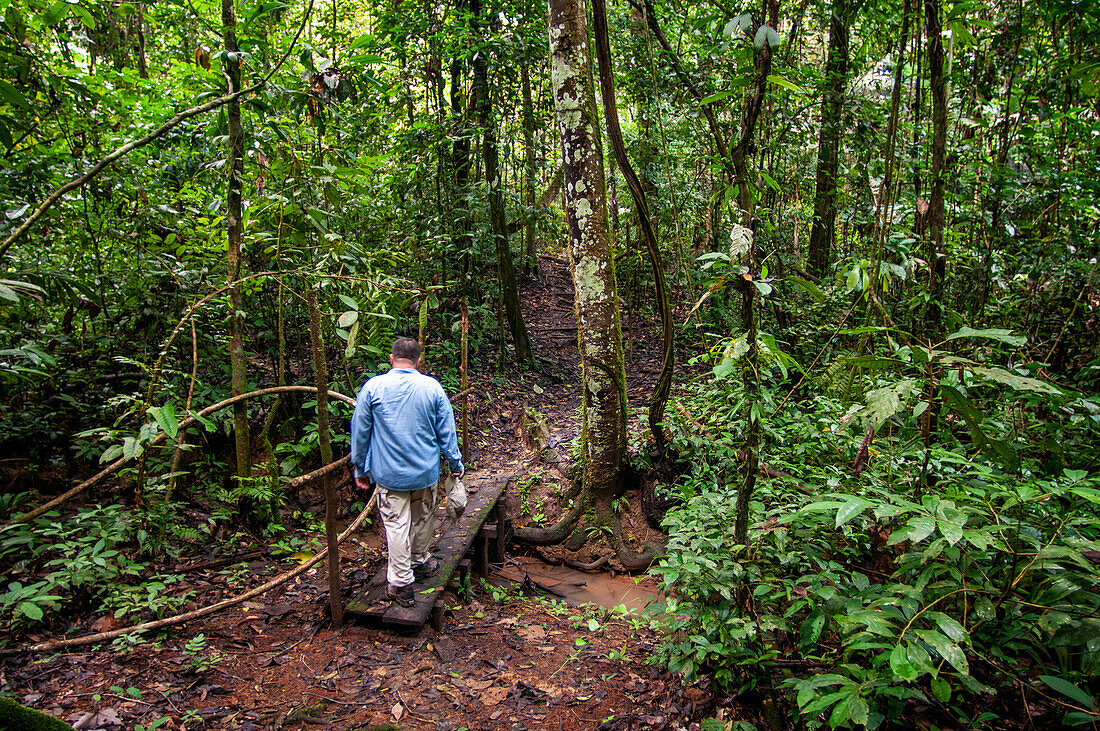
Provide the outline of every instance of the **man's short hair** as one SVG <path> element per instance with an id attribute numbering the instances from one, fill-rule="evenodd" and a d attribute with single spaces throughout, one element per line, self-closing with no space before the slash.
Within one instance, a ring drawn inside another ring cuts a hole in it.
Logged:
<path id="1" fill-rule="evenodd" d="M 393 343 L 391 349 L 391 355 L 395 360 L 400 359 L 407 360 L 415 364 L 418 362 L 421 354 L 421 348 L 417 340 L 410 338 L 398 338 Z"/>

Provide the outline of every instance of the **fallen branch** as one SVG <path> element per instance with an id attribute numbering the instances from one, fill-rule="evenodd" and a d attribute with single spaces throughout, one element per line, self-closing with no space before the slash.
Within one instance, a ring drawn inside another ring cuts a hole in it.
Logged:
<path id="1" fill-rule="evenodd" d="M 54 499 L 37 508 L 9 521 L 6 525 L 29 522 L 86 490 L 104 478 L 114 473 L 130 460 L 126 457 L 122 457 L 92 477 Z M 279 393 L 294 392 L 316 393 L 316 388 L 308 386 L 280 386 L 255 391 L 231 397 L 206 408 L 196 414 L 179 422 L 178 430 L 189 428 L 202 417 L 218 411 L 246 399 Z M 353 405 L 355 400 L 345 395 L 329 390 L 329 396 Z M 167 437 L 166 432 L 161 432 L 149 442 L 149 446 L 154 446 L 163 442 Z"/>
<path id="2" fill-rule="evenodd" d="M 124 635 L 178 625 L 216 612 L 220 610 L 243 602 L 260 595 L 298 576 L 327 557 L 327 547 L 321 549 L 309 560 L 297 567 L 255 588 L 237 596 L 196 610 L 172 617 L 152 621 L 127 628 L 122 628 L 76 638 L 52 640 L 34 645 L 29 650 L 36 652 L 43 652 L 109 641 Z M 337 538 L 337 546 L 360 526 L 377 503 L 377 499 L 373 497 L 356 519 Z"/>

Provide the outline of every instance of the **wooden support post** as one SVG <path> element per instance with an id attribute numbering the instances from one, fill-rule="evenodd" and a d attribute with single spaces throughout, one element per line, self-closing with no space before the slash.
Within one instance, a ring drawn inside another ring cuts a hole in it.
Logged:
<path id="1" fill-rule="evenodd" d="M 488 579 L 489 573 L 489 565 L 488 536 L 485 530 L 481 530 L 478 535 L 476 543 L 478 571 L 481 578 Z"/>
<path id="2" fill-rule="evenodd" d="M 503 495 L 498 500 L 494 509 L 497 527 L 495 544 L 496 550 L 496 559 L 497 563 L 503 564 L 506 558 L 507 550 L 510 537 L 510 527 L 507 516 L 506 502 Z"/>
<path id="3" fill-rule="evenodd" d="M 458 584 L 461 596 L 465 601 L 468 597 L 469 582 L 471 570 L 471 563 L 469 559 L 463 558 L 457 563 L 458 575 L 459 579 Z"/>
<path id="4" fill-rule="evenodd" d="M 444 614 L 444 605 L 442 601 L 438 600 L 434 602 L 431 612 L 430 621 L 432 628 L 438 632 L 442 630 Z"/>

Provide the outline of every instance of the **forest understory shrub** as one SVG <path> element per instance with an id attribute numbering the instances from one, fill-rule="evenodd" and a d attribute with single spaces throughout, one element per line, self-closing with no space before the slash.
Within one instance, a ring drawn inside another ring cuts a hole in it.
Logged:
<path id="1" fill-rule="evenodd" d="M 861 472 L 852 469 L 862 434 L 852 411 L 825 397 L 803 400 L 766 426 L 765 462 L 796 477 L 756 482 L 747 546 L 734 542 L 735 504 L 743 473 L 738 427 L 739 388 L 723 382 L 697 387 L 679 424 L 678 449 L 694 461 L 694 470 L 676 486 L 684 501 L 665 516 L 669 551 L 655 570 L 667 593 L 662 623 L 667 635 L 659 655 L 669 668 L 689 676 L 708 674 L 730 693 L 761 686 L 786 693 L 807 726 L 874 728 L 905 715 L 916 701 L 952 723 L 977 726 L 1020 714 L 1011 701 L 1021 693 L 1046 723 L 1088 724 L 1100 721 L 1097 705 L 1100 662 L 1100 527 L 1095 518 L 1100 501 L 1100 477 L 1072 465 L 1088 466 L 1097 428 L 1095 413 L 1078 398 L 1048 395 L 1044 406 L 1068 417 L 1071 426 L 1054 434 L 1032 427 L 1014 430 L 1008 408 L 1035 410 L 1036 402 L 983 399 L 981 425 L 1021 455 L 1019 471 L 1008 470 L 990 450 L 976 453 L 967 428 L 953 430 L 946 405 L 940 418 L 948 423 L 937 442 L 921 443 L 918 424 L 897 406 L 884 420 Z M 1053 436 L 1061 443 L 1056 468 L 1043 455 L 1042 445 Z"/>
<path id="2" fill-rule="evenodd" d="M 112 612 L 118 619 L 134 616 L 162 617 L 183 607 L 192 592 L 172 593 L 171 587 L 183 578 L 177 574 L 149 573 L 150 563 L 136 559 L 144 533 L 137 515 L 121 505 L 81 507 L 74 516 L 64 519 L 56 512 L 47 513 L 30 524 L 12 524 L 0 529 L 0 563 L 8 578 L 0 597 L 0 621 L 9 631 L 41 623 L 52 624 L 64 611 L 67 616 L 88 610 Z"/>

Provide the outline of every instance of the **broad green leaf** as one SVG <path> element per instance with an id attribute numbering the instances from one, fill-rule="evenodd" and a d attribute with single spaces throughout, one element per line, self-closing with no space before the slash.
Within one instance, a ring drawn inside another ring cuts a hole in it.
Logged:
<path id="1" fill-rule="evenodd" d="M 1093 700 L 1091 695 L 1080 687 L 1061 678 L 1056 676 L 1044 675 L 1040 675 L 1039 679 L 1052 689 L 1061 694 L 1078 702 L 1085 708 L 1091 710 L 1093 707 Z"/>
<path id="2" fill-rule="evenodd" d="M 965 655 L 958 645 L 943 634 L 934 630 L 917 630 L 917 636 L 929 645 L 957 671 L 963 674 L 969 674 L 968 662 Z"/>
<path id="3" fill-rule="evenodd" d="M 969 337 L 974 337 L 985 338 L 995 340 L 1016 346 L 1021 346 L 1026 344 L 1027 340 L 1026 336 L 1012 334 L 1011 330 L 998 328 L 978 330 L 963 326 L 964 327 L 947 337 L 948 340 Z"/>
<path id="4" fill-rule="evenodd" d="M 890 655 L 890 668 L 897 678 L 904 681 L 911 681 L 916 679 L 920 674 L 918 668 L 909 662 L 908 652 L 905 646 L 899 643 L 894 648 Z"/>
<path id="5" fill-rule="evenodd" d="M 947 24 L 953 34 L 956 38 L 960 47 L 974 46 L 977 42 L 974 36 L 965 25 L 962 20 L 950 20 Z"/>
<path id="6" fill-rule="evenodd" d="M 701 105 L 711 104 L 734 96 L 738 92 L 729 90 L 725 91 L 721 91 L 703 98 L 700 102 Z"/>
<path id="7" fill-rule="evenodd" d="M 779 48 L 780 44 L 780 39 L 777 32 L 769 26 L 765 26 L 767 29 L 767 42 L 773 51 Z"/>
<path id="8" fill-rule="evenodd" d="M 963 525 L 959 522 L 949 520 L 941 518 L 937 520 L 937 525 L 944 538 L 950 545 L 954 545 L 961 541 L 963 536 Z"/>
<path id="9" fill-rule="evenodd" d="M 338 327 L 343 328 L 349 328 L 358 321 L 359 313 L 355 310 L 349 310 L 343 313 L 342 313 L 337 322 Z"/>
<path id="10" fill-rule="evenodd" d="M 353 324 L 348 333 L 344 355 L 345 359 L 350 358 L 354 355 L 360 324 L 358 321 Z"/>
<path id="11" fill-rule="evenodd" d="M 1088 724 L 1095 724 L 1099 719 L 1097 713 L 1073 712 L 1066 714 L 1061 722 L 1067 726 L 1078 726 Z"/>
<path id="12" fill-rule="evenodd" d="M 935 698 L 942 703 L 949 701 L 951 694 L 951 688 L 949 683 L 941 677 L 931 678 L 931 689 Z"/>
<path id="13" fill-rule="evenodd" d="M 71 5 L 63 0 L 57 0 L 51 4 L 43 14 L 43 22 L 48 26 L 52 27 L 62 20 L 69 12 Z"/>
<path id="14" fill-rule="evenodd" d="M 352 298 L 348 296 L 343 294 L 339 294 L 338 297 L 350 310 L 358 311 L 359 307 L 358 303 Z"/>
<path id="15" fill-rule="evenodd" d="M 850 697 L 850 691 L 846 690 L 830 693 L 819 697 L 801 709 L 805 716 L 810 717 L 814 716 L 835 703 L 845 698 Z"/>
<path id="16" fill-rule="evenodd" d="M 761 25 L 755 35 L 753 42 L 754 47 L 758 51 L 763 49 L 764 45 L 768 40 L 768 26 L 764 25 Z"/>
<path id="17" fill-rule="evenodd" d="M 1007 385 L 1016 390 L 1037 392 L 1052 395 L 1058 395 L 1062 392 L 1056 387 L 1044 381 L 1019 375 L 1001 368 L 990 368 L 973 366 L 968 369 L 975 375 L 992 380 L 1002 384 Z"/>
<path id="18" fill-rule="evenodd" d="M 1063 627 L 1050 642 L 1051 647 L 1081 647 L 1100 639 L 1100 619 L 1086 618 L 1070 626 Z"/>
<path id="19" fill-rule="evenodd" d="M 907 524 L 911 527 L 911 533 L 909 537 L 913 543 L 918 543 L 932 534 L 935 528 L 935 524 L 934 519 L 929 516 L 915 516 L 909 520 Z"/>
<path id="20" fill-rule="evenodd" d="M 107 448 L 102 454 L 100 458 L 100 463 L 103 464 L 114 461 L 123 454 L 123 449 L 122 445 L 116 444 Z"/>
<path id="21" fill-rule="evenodd" d="M 20 90 L 7 81 L 0 79 L 0 99 L 13 106 L 20 107 L 27 110 L 31 109 L 31 104 Z"/>
<path id="22" fill-rule="evenodd" d="M 920 384 L 914 379 L 906 379 L 888 386 L 867 392 L 865 399 L 865 407 L 859 413 L 860 419 L 867 425 L 877 430 L 886 420 L 901 411 L 904 402 L 913 395 L 920 392 Z"/>
<path id="23" fill-rule="evenodd" d="M 768 82 L 791 90 L 800 94 L 808 94 L 807 90 L 777 75 L 770 75 L 766 78 Z"/>
<path id="24" fill-rule="evenodd" d="M 837 511 L 835 523 L 835 528 L 839 528 L 857 516 L 873 503 L 859 498 L 853 497 L 843 503 Z"/>
<path id="25" fill-rule="evenodd" d="M 794 276 L 788 276 L 783 279 L 799 287 L 811 295 L 817 303 L 821 304 L 825 302 L 825 296 L 817 285 L 807 280 Z"/>
<path id="26" fill-rule="evenodd" d="M 153 417 L 156 422 L 170 439 L 175 440 L 178 435 L 178 419 L 176 416 L 173 404 L 167 404 L 161 407 L 153 407 L 148 409 L 148 414 Z"/>
<path id="27" fill-rule="evenodd" d="M 927 616 L 935 622 L 941 631 L 951 639 L 957 642 L 963 642 L 968 641 L 968 634 L 964 627 L 954 619 L 944 613 L 936 611 L 927 612 Z"/>
<path id="28" fill-rule="evenodd" d="M 36 621 L 43 619 L 43 610 L 37 604 L 30 602 L 21 602 L 18 606 L 19 611 L 30 619 Z"/>

